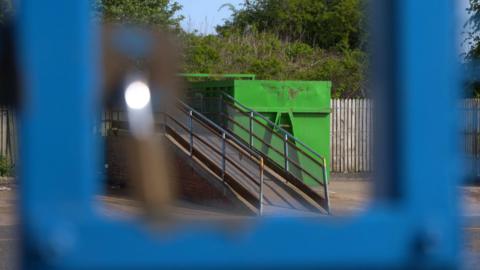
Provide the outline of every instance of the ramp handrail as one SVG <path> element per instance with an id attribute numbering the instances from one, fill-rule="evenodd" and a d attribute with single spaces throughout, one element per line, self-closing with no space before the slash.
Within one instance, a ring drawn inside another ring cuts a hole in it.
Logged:
<path id="1" fill-rule="evenodd" d="M 242 108 L 245 111 L 253 113 L 253 115 L 258 117 L 265 121 L 277 130 L 278 130 L 290 139 L 294 140 L 297 143 L 303 147 L 307 150 L 313 155 L 317 157 L 322 160 L 325 160 L 325 158 L 317 152 L 297 138 L 289 132 L 276 124 L 266 117 L 260 113 L 259 113 L 252 109 L 247 107 L 228 94 L 223 92 L 221 96 L 225 97 L 235 104 Z"/>
<path id="2" fill-rule="evenodd" d="M 250 147 L 253 147 L 253 139 L 257 140 L 268 147 L 283 158 L 285 164 L 280 164 L 274 161 L 277 165 L 282 167 L 288 173 L 299 179 L 299 176 L 292 173 L 289 165 L 293 165 L 300 171 L 323 186 L 326 206 L 325 207 L 328 213 L 329 211 L 328 176 L 327 171 L 327 162 L 325 158 L 298 139 L 294 137 L 291 133 L 280 127 L 263 115 L 247 107 L 228 94 L 222 92 L 222 96 L 220 99 L 220 107 L 223 108 L 224 104 L 230 107 L 249 119 L 248 127 L 243 125 L 221 110 L 220 112 L 224 118 L 226 120 L 232 123 L 247 133 Z M 292 148 L 300 153 L 305 157 L 316 164 L 321 168 L 322 172 L 323 183 L 315 176 L 313 172 L 309 171 L 303 166 L 297 163 L 289 157 L 289 148 Z M 269 143 L 255 134 L 253 130 L 253 122 L 262 126 L 272 134 L 283 140 L 283 149 L 279 150 Z M 262 150 L 257 150 L 260 152 L 268 157 Z M 265 120 L 265 124 L 257 119 Z M 303 148 L 298 147 L 295 142 Z M 222 100 L 225 97 L 227 101 Z"/>
<path id="3" fill-rule="evenodd" d="M 221 156 L 221 177 L 224 182 L 227 171 L 226 168 L 226 163 L 228 162 L 239 171 L 243 173 L 248 178 L 257 183 L 259 187 L 259 215 L 263 215 L 263 205 L 264 197 L 263 193 L 264 183 L 264 166 L 263 157 L 251 149 L 245 146 L 244 143 L 239 140 L 228 131 L 224 129 L 180 100 L 177 100 L 179 109 L 186 114 L 188 114 L 189 124 L 187 128 L 167 112 L 166 116 L 177 123 L 183 129 L 188 132 L 189 138 L 190 156 L 193 156 L 193 150 L 195 147 L 194 142 L 195 142 L 194 138 L 200 141 Z M 227 144 L 239 151 L 247 153 L 246 157 L 257 164 L 259 169 L 259 179 L 258 183 L 254 179 L 250 177 L 248 173 L 235 162 L 228 158 L 226 154 L 226 146 Z M 216 134 L 222 140 L 222 144 L 220 153 L 209 143 L 206 140 L 202 139 L 200 135 L 196 134 L 193 128 L 193 123 L 195 120 L 201 125 L 212 132 L 212 134 Z"/>
<path id="4" fill-rule="evenodd" d="M 220 172 L 212 170 L 222 181 L 225 184 L 228 172 L 227 163 L 238 172 L 258 186 L 258 214 L 263 216 L 264 188 L 264 161 L 262 156 L 251 149 L 229 132 L 218 125 L 180 100 L 175 105 L 181 113 L 188 117 L 188 124 L 183 123 L 171 112 L 157 112 L 163 120 L 163 128 L 166 133 L 167 127 L 179 137 L 186 142 L 184 146 L 188 150 L 190 157 L 194 156 L 196 152 L 201 152 L 201 150 L 194 151 L 196 146 L 195 141 L 204 145 L 211 151 L 220 157 L 220 164 L 215 164 L 215 160 L 210 163 L 219 167 Z M 103 125 L 102 130 L 106 137 L 109 129 L 128 129 L 128 124 L 120 109 L 104 114 L 102 121 Z M 231 147 L 230 149 L 236 149 L 244 157 L 258 165 L 258 180 L 251 176 L 255 173 L 248 172 L 248 169 L 239 166 L 237 161 L 231 159 L 227 154 L 227 145 Z M 193 127 L 194 123 L 201 126 L 206 130 L 210 131 L 217 139 L 221 140 L 220 150 L 211 143 L 207 139 L 196 133 Z M 173 125 L 168 125 L 169 120 L 181 129 L 186 132 L 188 139 L 183 138 L 173 127 Z M 246 191 L 255 194 L 249 188 L 244 186 L 240 181 L 236 180 L 234 174 L 229 177 L 232 178 Z M 161 123 L 156 122 L 157 129 L 162 127 Z"/>

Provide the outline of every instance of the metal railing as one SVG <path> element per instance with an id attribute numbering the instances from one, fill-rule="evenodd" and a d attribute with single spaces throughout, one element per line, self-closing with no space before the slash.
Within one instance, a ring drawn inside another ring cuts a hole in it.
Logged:
<path id="1" fill-rule="evenodd" d="M 259 208 L 263 208 L 263 163 L 268 160 L 267 166 L 278 167 L 286 182 L 291 181 L 306 194 L 317 202 L 329 212 L 328 179 L 326 168 L 326 160 L 320 155 L 282 128 L 276 125 L 262 114 L 250 109 L 236 101 L 231 97 L 225 94 L 224 98 L 213 100 L 208 100 L 207 106 L 198 105 L 204 109 L 200 112 L 180 101 L 167 114 L 157 117 L 157 123 L 162 122 L 177 134 L 181 134 L 187 149 L 190 155 L 195 155 L 194 148 L 212 153 L 214 163 L 213 165 L 221 169 L 216 173 L 223 181 L 227 171 L 234 176 L 241 176 L 253 183 L 257 183 L 257 189 L 254 189 L 244 181 L 238 181 L 249 192 L 253 194 L 259 194 Z M 309 179 L 321 185 L 322 191 L 318 194 L 306 185 L 304 181 Z M 234 158 L 241 155 L 254 158 L 249 166 L 244 166 L 248 159 Z M 255 174 L 251 172 L 253 166 L 262 167 Z M 227 108 L 227 113 L 220 109 L 221 117 L 218 108 Z M 122 119 L 121 113 L 112 113 Z M 208 111 L 209 107 L 213 111 Z M 265 139 L 264 135 L 270 139 Z"/>
<path id="2" fill-rule="evenodd" d="M 223 183 L 231 186 L 237 192 L 244 196 L 250 194 L 250 199 L 254 198 L 258 193 L 258 211 L 259 215 L 263 215 L 264 194 L 264 166 L 263 157 L 254 151 L 245 146 L 242 142 L 232 135 L 226 130 L 181 101 L 177 102 L 176 106 L 171 106 L 167 112 L 161 112 L 156 114 L 155 120 L 156 126 L 173 137 L 186 149 L 190 157 L 199 159 L 207 166 L 210 171 L 220 178 Z M 104 113 L 102 124 L 102 134 L 106 135 L 118 128 L 127 128 L 126 119 L 121 111 Z"/>
<path id="3" fill-rule="evenodd" d="M 260 113 L 245 106 L 227 94 L 223 93 L 221 100 L 221 116 L 223 125 L 248 143 L 251 149 L 261 152 L 265 157 L 270 159 L 300 181 L 310 179 L 323 186 L 324 198 L 325 198 L 327 211 L 329 211 L 328 184 L 327 162 L 325 158 L 304 143 Z M 316 176 L 320 174 L 322 179 Z M 236 114 L 241 117 L 235 117 Z"/>
<path id="4" fill-rule="evenodd" d="M 214 163 L 220 168 L 220 173 L 218 176 L 225 182 L 227 174 L 233 178 L 247 190 L 251 192 L 255 193 L 255 189 L 244 180 L 247 179 L 258 185 L 259 207 L 259 214 L 263 215 L 263 206 L 264 166 L 263 157 L 247 147 L 244 147 L 242 142 L 232 135 L 227 131 L 203 115 L 181 101 L 178 101 L 178 106 L 166 114 L 166 119 L 168 121 L 163 124 L 167 127 L 172 127 L 172 124 L 181 128 L 176 130 L 178 134 L 182 134 L 182 131 L 187 132 L 189 151 L 190 156 L 195 156 L 194 149 L 198 150 L 199 154 L 208 155 L 207 158 Z M 255 172 L 255 164 L 259 170 Z M 183 118 L 186 122 L 182 123 Z M 201 151 L 206 149 L 210 151 Z M 258 177 L 256 180 L 255 175 Z"/>

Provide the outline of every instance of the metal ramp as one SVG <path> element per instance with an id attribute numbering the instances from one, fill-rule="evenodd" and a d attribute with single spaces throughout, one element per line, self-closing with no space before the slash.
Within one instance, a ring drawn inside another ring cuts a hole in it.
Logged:
<path id="1" fill-rule="evenodd" d="M 287 179 L 287 183 L 293 185 L 301 190 L 305 194 L 320 204 L 322 208 L 329 212 L 328 180 L 327 163 L 326 159 L 283 128 L 279 126 L 263 115 L 253 110 L 242 104 L 231 96 L 225 93 L 219 93 L 221 95 L 209 98 L 203 97 L 200 100 L 196 97 L 189 97 L 188 101 L 197 108 L 205 115 L 235 136 L 239 140 L 257 153 L 261 155 L 264 160 L 265 164 L 283 178 Z M 317 186 L 315 190 L 305 182 L 313 183 Z"/>
<path id="2" fill-rule="evenodd" d="M 174 146 L 185 152 L 190 159 L 207 170 L 209 174 L 222 183 L 250 210 L 261 215 L 290 216 L 309 216 L 329 213 L 328 204 L 324 198 L 309 187 L 285 171 L 280 169 L 260 152 L 252 148 L 240 138 L 189 106 L 179 100 L 177 103 L 168 107 L 164 112 L 156 113 L 155 121 L 158 133 L 164 133 L 169 142 Z M 128 127 L 127 122 L 118 120 L 113 122 L 113 126 L 119 129 L 124 129 Z"/>
<path id="3" fill-rule="evenodd" d="M 187 152 L 191 158 L 207 167 L 221 181 L 242 198 L 244 202 L 257 210 L 258 214 L 298 216 L 316 215 L 329 212 L 324 199 L 310 188 L 283 171 L 271 166 L 270 161 L 266 162 L 262 154 L 253 149 L 239 138 L 184 103 L 179 101 L 176 106 L 172 106 L 161 117 L 162 127 L 170 141 Z"/>

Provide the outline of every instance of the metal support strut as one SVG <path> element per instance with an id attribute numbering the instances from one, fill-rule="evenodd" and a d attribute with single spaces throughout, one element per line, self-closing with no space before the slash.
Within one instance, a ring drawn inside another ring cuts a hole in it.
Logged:
<path id="1" fill-rule="evenodd" d="M 253 122 L 254 112 L 250 112 L 249 117 L 249 145 L 251 149 L 253 146 Z"/>
<path id="2" fill-rule="evenodd" d="M 284 136 L 284 151 L 285 169 L 288 173 L 289 169 L 288 154 L 288 144 L 289 136 L 290 135 L 286 134 Z"/>
<path id="3" fill-rule="evenodd" d="M 190 141 L 189 148 L 190 146 L 189 152 L 191 157 L 193 154 L 193 111 L 190 110 L 189 113 L 189 137 Z"/>
<path id="4" fill-rule="evenodd" d="M 263 158 L 260 158 L 260 190 L 259 207 L 259 215 L 262 216 L 263 214 L 263 193 L 264 175 L 264 163 Z"/>
<path id="5" fill-rule="evenodd" d="M 325 197 L 325 204 L 326 202 L 325 208 L 327 212 L 329 215 L 331 214 L 330 209 L 330 204 L 328 186 L 328 180 L 327 165 L 327 161 L 324 157 L 323 159 L 323 163 L 322 170 L 324 182 L 323 184 Z"/>
<path id="6" fill-rule="evenodd" d="M 222 178 L 223 182 L 225 180 L 226 164 L 226 156 L 225 158 L 226 152 L 226 132 L 222 133 Z"/>

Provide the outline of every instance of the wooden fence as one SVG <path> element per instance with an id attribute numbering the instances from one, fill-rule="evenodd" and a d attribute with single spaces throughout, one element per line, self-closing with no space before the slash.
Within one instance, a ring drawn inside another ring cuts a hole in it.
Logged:
<path id="1" fill-rule="evenodd" d="M 372 153 L 374 145 L 373 128 L 373 101 L 365 99 L 357 99 L 347 100 L 334 99 L 331 103 L 331 146 L 332 162 L 331 166 L 333 172 L 369 172 L 373 170 Z M 465 172 L 475 177 L 480 176 L 480 99 L 465 99 L 460 102 L 459 119 L 458 124 L 461 140 L 458 144 L 464 149 L 460 149 L 465 153 Z"/>
<path id="2" fill-rule="evenodd" d="M 476 177 L 480 176 L 480 99 L 468 99 L 462 101 L 461 106 L 462 110 L 460 114 L 461 115 L 459 124 L 462 131 L 464 140 L 461 145 L 463 145 L 463 150 L 465 154 L 466 160 L 467 171 L 471 176 Z"/>
<path id="3" fill-rule="evenodd" d="M 332 158 L 331 167 L 333 172 L 368 172 L 372 170 L 372 165 L 371 152 L 373 139 L 372 132 L 372 110 L 373 108 L 371 100 L 337 100 L 331 101 L 331 148 Z M 6 108 L 0 106 L 0 155 L 7 158 L 14 163 L 16 154 L 16 139 L 15 132 L 16 128 L 13 113 Z"/>
<path id="4" fill-rule="evenodd" d="M 0 156 L 8 159 L 12 164 L 16 157 L 16 141 L 17 137 L 15 133 L 16 128 L 13 113 L 12 111 L 5 107 L 0 107 Z"/>
<path id="5" fill-rule="evenodd" d="M 331 102 L 331 132 L 330 136 L 331 150 L 331 168 L 333 172 L 371 172 L 373 169 L 372 151 L 374 146 L 373 125 L 373 101 L 366 99 L 333 99 Z M 476 175 L 480 175 L 480 99 L 468 99 L 461 102 L 460 109 L 459 128 L 463 139 L 461 143 L 466 159 L 467 172 Z M 0 155 L 6 157 L 14 162 L 16 150 L 15 122 L 12 112 L 3 107 L 0 107 Z"/>
<path id="6" fill-rule="evenodd" d="M 373 101 L 366 99 L 333 99 L 331 102 L 331 134 L 330 138 L 331 152 L 331 168 L 333 172 L 370 172 L 373 168 L 372 152 L 373 142 L 373 123 L 372 119 L 373 111 Z"/>

